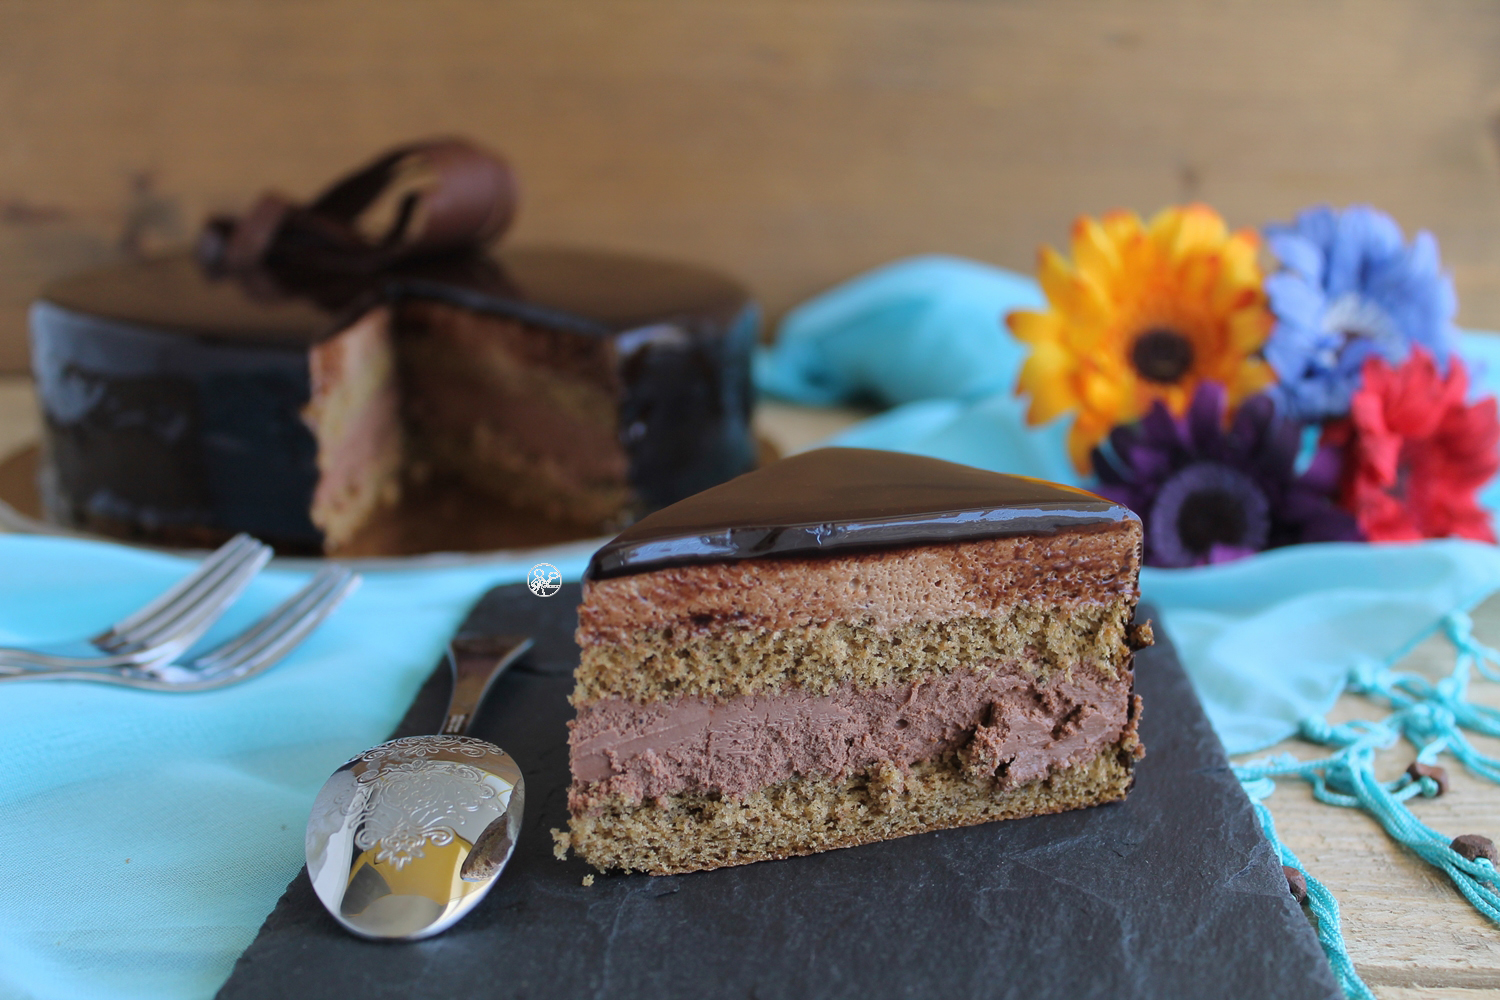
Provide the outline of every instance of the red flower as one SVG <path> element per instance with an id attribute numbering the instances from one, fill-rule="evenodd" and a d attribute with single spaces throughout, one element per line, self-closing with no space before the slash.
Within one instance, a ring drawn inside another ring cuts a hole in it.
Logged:
<path id="1" fill-rule="evenodd" d="M 1446 376 L 1440 375 L 1431 354 L 1418 346 L 1398 369 L 1377 356 L 1364 363 L 1361 386 L 1354 394 L 1348 420 L 1328 424 L 1324 441 L 1347 448 L 1339 503 L 1354 514 L 1363 533 L 1373 542 L 1456 536 L 1496 542 L 1488 513 L 1478 505 L 1475 494 L 1500 470 L 1500 424 L 1493 396 L 1466 406 L 1467 372 L 1457 357 L 1450 359 Z"/>

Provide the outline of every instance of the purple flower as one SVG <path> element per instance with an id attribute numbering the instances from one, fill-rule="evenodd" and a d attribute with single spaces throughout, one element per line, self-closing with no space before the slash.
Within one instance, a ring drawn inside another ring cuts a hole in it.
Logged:
<path id="1" fill-rule="evenodd" d="M 1174 418 L 1159 401 L 1140 422 L 1116 428 L 1092 455 L 1094 469 L 1101 482 L 1098 492 L 1133 509 L 1145 523 L 1145 563 L 1162 567 L 1187 567 L 1233 560 L 1269 548 L 1304 542 L 1360 540 L 1354 517 L 1333 503 L 1340 472 L 1340 454 L 1333 448 L 1319 448 L 1308 467 L 1299 474 L 1296 468 L 1302 441 L 1302 426 L 1277 414 L 1275 402 L 1266 395 L 1253 396 L 1240 406 L 1227 430 L 1223 427 L 1227 394 L 1217 382 L 1201 382 L 1183 418 Z"/>
<path id="2" fill-rule="evenodd" d="M 1408 246 L 1398 225 L 1389 216 L 1369 206 L 1351 206 L 1342 212 L 1322 205 L 1300 213 L 1293 224 L 1267 227 L 1267 244 L 1284 268 L 1266 279 L 1268 299 L 1278 322 L 1263 351 L 1280 382 L 1271 392 L 1288 415 L 1298 420 L 1319 420 L 1346 415 L 1365 360 L 1376 354 L 1397 365 L 1408 356 L 1413 345 L 1425 346 L 1445 370 L 1448 357 L 1457 350 L 1457 333 L 1452 323 L 1457 303 L 1451 280 L 1442 269 L 1436 241 L 1428 232 L 1419 232 Z"/>

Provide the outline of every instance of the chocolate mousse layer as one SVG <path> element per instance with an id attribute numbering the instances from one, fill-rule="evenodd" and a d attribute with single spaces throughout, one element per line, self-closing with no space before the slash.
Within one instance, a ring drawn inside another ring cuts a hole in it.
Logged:
<path id="1" fill-rule="evenodd" d="M 900 769 L 962 751 L 969 768 L 992 775 L 1000 788 L 1015 787 L 1094 755 L 1119 740 L 1128 720 L 1131 682 L 1128 676 L 1105 677 L 1083 669 L 1041 685 L 1028 673 L 989 666 L 869 691 L 847 684 L 828 694 L 816 695 L 797 689 L 722 702 L 694 696 L 646 706 L 616 699 L 595 702 L 583 708 L 571 724 L 570 753 L 575 784 L 569 797 L 572 808 L 587 810 L 591 801 L 611 797 L 634 803 L 685 792 L 742 798 L 756 790 L 801 775 L 840 779 L 884 762 Z"/>

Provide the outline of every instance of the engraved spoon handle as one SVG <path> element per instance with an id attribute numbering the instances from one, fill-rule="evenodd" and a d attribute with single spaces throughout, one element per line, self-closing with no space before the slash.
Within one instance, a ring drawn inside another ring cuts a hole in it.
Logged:
<path id="1" fill-rule="evenodd" d="M 452 692 L 441 733 L 447 735 L 467 735 L 478 708 L 494 681 L 533 645 L 533 639 L 523 636 L 458 637 L 449 646 L 448 654 L 453 676 Z"/>

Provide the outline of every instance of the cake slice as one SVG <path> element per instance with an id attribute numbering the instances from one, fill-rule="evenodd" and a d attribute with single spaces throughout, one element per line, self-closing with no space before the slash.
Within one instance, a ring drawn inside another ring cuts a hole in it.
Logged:
<path id="1" fill-rule="evenodd" d="M 595 554 L 585 580 L 570 739 L 570 830 L 560 840 L 597 868 L 676 873 L 798 855 L 950 827 L 1079 808 L 1122 799 L 1131 786 L 1141 705 L 1133 692 L 1132 652 L 1150 641 L 1149 626 L 1133 627 L 1141 546 L 1141 522 L 1127 508 L 1081 490 L 910 455 L 843 448 L 802 453 L 696 495 L 642 519 Z"/>

